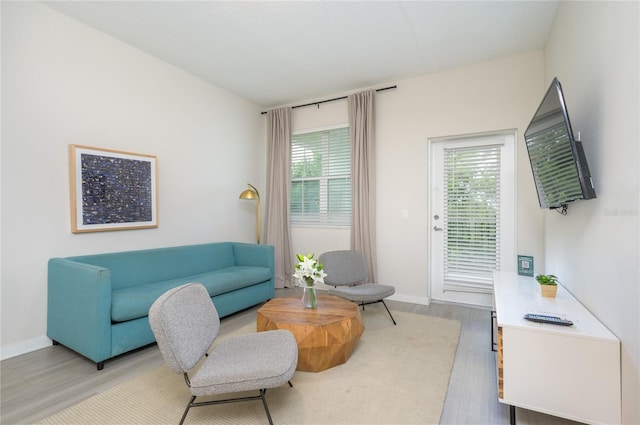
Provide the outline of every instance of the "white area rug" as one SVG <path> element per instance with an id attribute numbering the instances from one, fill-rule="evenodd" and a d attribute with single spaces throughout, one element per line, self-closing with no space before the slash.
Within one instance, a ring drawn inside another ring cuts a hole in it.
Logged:
<path id="1" fill-rule="evenodd" d="M 398 325 L 394 326 L 384 310 L 371 307 L 362 314 L 366 329 L 348 363 L 318 373 L 297 372 L 292 379 L 293 389 L 287 385 L 267 391 L 267 399 L 273 420 L 276 425 L 291 424 L 438 424 L 443 407 L 460 331 L 460 325 L 457 321 L 407 313 L 393 312 Z M 181 376 L 170 372 L 166 367 L 162 366 L 84 401 L 40 422 L 46 424 L 177 424 L 191 395 Z M 261 401 L 248 402 L 191 408 L 184 424 L 267 424 L 267 419 Z M 255 324 L 241 329 L 235 333 L 246 333 L 255 331 Z"/>

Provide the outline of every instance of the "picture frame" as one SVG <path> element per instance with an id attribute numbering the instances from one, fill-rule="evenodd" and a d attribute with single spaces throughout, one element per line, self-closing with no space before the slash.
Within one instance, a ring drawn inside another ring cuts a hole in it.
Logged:
<path id="1" fill-rule="evenodd" d="M 71 228 L 72 233 L 77 233 L 150 228 L 158 228 L 157 197 L 157 156 L 79 145 L 69 145 L 70 166 Z"/>
<path id="2" fill-rule="evenodd" d="M 518 267 L 518 274 L 524 276 L 528 276 L 533 277 L 534 273 L 534 257 L 525 255 L 517 255 Z"/>

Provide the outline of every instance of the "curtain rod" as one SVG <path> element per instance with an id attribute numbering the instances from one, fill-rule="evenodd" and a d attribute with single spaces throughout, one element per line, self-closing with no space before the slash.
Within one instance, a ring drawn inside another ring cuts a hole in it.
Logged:
<path id="1" fill-rule="evenodd" d="M 292 106 L 291 108 L 294 109 L 308 106 L 317 105 L 319 106 L 320 104 L 325 103 L 331 102 L 344 99 L 347 99 L 348 96 L 340 96 L 342 97 L 338 97 L 330 99 L 313 102 L 308 103 L 299 105 Z M 397 88 L 397 84 L 392 86 L 386 87 L 374 90 L 377 92 L 379 92 Z M 268 112 L 264 111 L 260 113 L 263 115 L 267 113 Z"/>

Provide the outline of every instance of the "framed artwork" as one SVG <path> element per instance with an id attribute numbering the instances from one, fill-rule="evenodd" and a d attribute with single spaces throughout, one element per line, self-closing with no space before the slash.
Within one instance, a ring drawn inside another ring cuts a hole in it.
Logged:
<path id="1" fill-rule="evenodd" d="M 157 210 L 157 160 L 155 156 L 77 145 L 70 145 L 71 229 L 73 233 L 149 228 L 158 227 Z"/>
<path id="2" fill-rule="evenodd" d="M 518 274 L 525 276 L 534 276 L 534 256 L 517 255 L 518 263 Z"/>

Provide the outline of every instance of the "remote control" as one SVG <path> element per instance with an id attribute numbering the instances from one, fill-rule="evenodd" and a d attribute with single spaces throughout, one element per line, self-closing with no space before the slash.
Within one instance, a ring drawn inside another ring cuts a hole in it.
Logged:
<path id="1" fill-rule="evenodd" d="M 547 323 L 565 326 L 572 326 L 573 322 L 572 321 L 555 316 L 530 313 L 531 314 L 525 314 L 524 317 L 527 320 L 543 323 Z"/>

